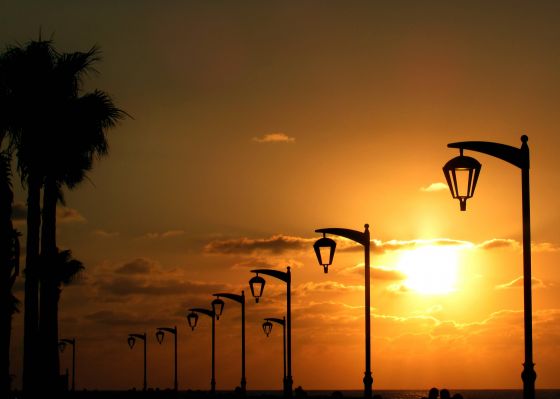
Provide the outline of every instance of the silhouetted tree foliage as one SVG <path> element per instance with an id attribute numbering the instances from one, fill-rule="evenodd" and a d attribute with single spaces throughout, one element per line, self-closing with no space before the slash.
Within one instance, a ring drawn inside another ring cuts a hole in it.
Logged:
<path id="1" fill-rule="evenodd" d="M 9 47 L 1 56 L 0 73 L 4 87 L 5 131 L 9 134 L 11 147 L 15 149 L 18 169 L 24 186 L 27 190 L 27 232 L 26 247 L 24 323 L 24 367 L 23 384 L 24 390 L 31 391 L 39 386 L 50 391 L 56 391 L 59 371 L 58 336 L 58 303 L 61 285 L 59 259 L 65 251 L 59 252 L 56 243 L 56 205 L 62 198 L 62 187 L 74 188 L 83 181 L 96 158 L 106 155 L 108 150 L 107 132 L 128 114 L 115 106 L 107 94 L 99 90 L 83 93 L 83 79 L 94 70 L 94 64 L 100 60 L 98 47 L 92 47 L 88 52 L 60 53 L 54 47 L 52 41 L 39 39 L 23 45 Z M 40 203 L 41 189 L 44 189 L 42 215 Z"/>

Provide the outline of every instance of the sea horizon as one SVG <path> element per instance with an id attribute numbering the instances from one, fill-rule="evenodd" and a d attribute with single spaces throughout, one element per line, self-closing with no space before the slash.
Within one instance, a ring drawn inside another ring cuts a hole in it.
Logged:
<path id="1" fill-rule="evenodd" d="M 126 390 L 100 390 L 90 389 L 78 390 L 74 393 L 67 392 L 69 398 L 73 397 L 87 399 L 106 398 L 151 397 L 160 397 L 208 398 L 213 396 L 206 390 L 180 390 L 176 395 L 171 389 L 149 388 L 146 393 L 136 389 Z M 441 387 L 435 387 L 439 389 L 448 389 L 452 395 L 459 393 L 466 399 L 522 399 L 523 395 L 522 389 L 468 389 Z M 356 398 L 363 398 L 363 390 L 339 389 L 305 390 L 303 395 L 297 393 L 294 386 L 294 398 Z M 373 395 L 380 395 L 382 399 L 420 399 L 428 396 L 428 391 L 431 387 L 423 389 L 385 389 L 373 390 Z M 279 398 L 283 396 L 281 390 L 247 390 L 247 397 L 258 398 Z M 560 399 L 560 387 L 550 389 L 536 389 L 536 399 Z M 216 397 L 239 397 L 231 390 L 216 390 Z"/>

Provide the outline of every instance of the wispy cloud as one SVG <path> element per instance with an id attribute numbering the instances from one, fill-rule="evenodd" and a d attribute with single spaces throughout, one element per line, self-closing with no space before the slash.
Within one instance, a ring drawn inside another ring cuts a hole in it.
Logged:
<path id="1" fill-rule="evenodd" d="M 507 283 L 501 284 L 496 286 L 495 288 L 498 289 L 523 288 L 523 276 L 521 276 Z M 533 288 L 542 288 L 546 286 L 543 281 L 537 278 L 533 277 L 531 279 L 531 284 Z"/>
<path id="2" fill-rule="evenodd" d="M 281 132 L 278 132 L 274 133 L 265 134 L 262 136 L 258 137 L 254 137 L 252 140 L 258 143 L 291 143 L 295 142 L 295 138 L 291 137 L 290 137 L 286 134 Z"/>
<path id="3" fill-rule="evenodd" d="M 444 183 L 440 182 L 436 182 L 429 185 L 425 187 L 421 187 L 419 191 L 426 192 L 430 192 L 443 191 L 448 190 L 448 185 Z"/>
<path id="4" fill-rule="evenodd" d="M 155 265 L 154 262 L 144 258 L 137 258 L 128 262 L 127 262 L 115 270 L 116 273 L 121 274 L 148 274 Z"/>
<path id="5" fill-rule="evenodd" d="M 229 254 L 235 254 L 259 251 L 268 251 L 274 253 L 279 253 L 290 250 L 299 250 L 303 248 L 310 248 L 316 239 L 309 239 L 298 237 L 280 235 L 276 235 L 268 238 L 255 239 L 243 237 L 234 239 L 218 240 L 212 241 L 204 246 L 204 251 L 208 253 Z"/>
<path id="6" fill-rule="evenodd" d="M 168 230 L 170 231 L 148 233 L 139 238 L 148 239 L 163 239 L 175 237 L 180 236 L 185 234 L 186 233 L 182 230 Z"/>
<path id="7" fill-rule="evenodd" d="M 113 238 L 119 236 L 119 233 L 117 232 L 109 232 L 101 229 L 97 229 L 92 232 L 92 235 L 103 238 Z"/>
<path id="8" fill-rule="evenodd" d="M 476 246 L 479 248 L 488 250 L 492 249 L 503 248 L 515 248 L 519 246 L 519 244 L 516 240 L 510 239 L 492 239 L 480 243 Z"/>
<path id="9" fill-rule="evenodd" d="M 548 242 L 544 242 L 542 243 L 533 243 L 532 246 L 532 250 L 538 252 L 555 252 L 560 251 L 560 246 L 557 244 L 553 244 Z"/>
<path id="10" fill-rule="evenodd" d="M 374 280 L 391 281 L 401 281 L 406 279 L 406 275 L 400 271 L 386 267 L 380 266 L 370 266 L 371 276 Z M 353 274 L 364 275 L 365 269 L 364 264 L 360 262 L 360 264 L 343 269 L 340 273 L 343 274 Z"/>
<path id="11" fill-rule="evenodd" d="M 86 219 L 75 209 L 67 207 L 57 207 L 57 220 L 61 223 L 72 223 L 79 222 L 81 223 L 86 222 Z"/>

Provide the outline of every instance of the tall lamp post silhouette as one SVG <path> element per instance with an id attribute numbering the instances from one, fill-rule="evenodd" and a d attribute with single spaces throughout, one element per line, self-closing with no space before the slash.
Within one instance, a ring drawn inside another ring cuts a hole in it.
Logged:
<path id="1" fill-rule="evenodd" d="M 262 325 L 263 330 L 268 338 L 270 334 L 273 326 L 272 322 L 282 325 L 283 329 L 283 384 L 286 385 L 286 327 L 285 316 L 281 319 L 277 318 L 269 318 L 263 319 L 266 321 Z"/>
<path id="2" fill-rule="evenodd" d="M 212 294 L 217 297 L 212 303 L 213 309 L 217 317 L 221 316 L 224 306 L 224 302 L 220 299 L 221 297 L 229 299 L 238 303 L 241 305 L 241 350 L 242 354 L 241 367 L 241 384 L 240 386 L 242 394 L 246 394 L 246 386 L 245 363 L 245 296 L 244 291 L 241 291 L 241 295 L 230 293 L 222 293 Z"/>
<path id="3" fill-rule="evenodd" d="M 530 208 L 529 173 L 530 160 L 529 156 L 528 137 L 524 134 L 521 138 L 522 143 L 520 148 L 492 142 L 478 141 L 457 142 L 448 144 L 448 148 L 456 148 L 460 149 L 460 155 L 447 162 L 443 168 L 444 173 L 451 192 L 452 196 L 460 201 L 460 210 L 465 212 L 467 199 L 473 196 L 481 167 L 480 163 L 473 158 L 463 155 L 463 150 L 470 150 L 486 154 L 503 160 L 521 169 L 522 222 L 523 236 L 523 276 L 524 298 L 524 344 L 525 359 L 521 376 L 523 383 L 523 399 L 534 399 L 536 374 L 533 361 L 532 326 L 531 255 Z M 460 183 L 467 183 L 465 188 Z"/>
<path id="4" fill-rule="evenodd" d="M 161 327 L 157 328 L 156 337 L 159 344 L 162 344 L 166 331 L 174 335 L 174 391 L 178 391 L 177 365 L 177 327 L 175 326 L 173 327 Z"/>
<path id="5" fill-rule="evenodd" d="M 72 339 L 60 339 L 59 342 L 58 346 L 61 353 L 65 350 L 67 344 L 71 345 L 72 347 L 72 376 L 71 389 L 74 393 L 75 389 L 75 372 L 76 360 L 75 343 L 75 338 L 70 338 Z"/>
<path id="6" fill-rule="evenodd" d="M 370 239 L 369 224 L 364 224 L 364 232 L 342 228 L 326 228 L 314 230 L 316 232 L 323 233 L 323 237 L 318 240 L 314 243 L 314 248 L 319 264 L 324 267 L 324 272 L 328 274 L 328 266 L 332 264 L 336 247 L 336 242 L 325 235 L 330 234 L 347 238 L 364 246 L 365 266 L 365 371 L 363 380 L 364 386 L 364 397 L 368 399 L 372 398 L 372 391 L 373 379 L 371 369 L 371 352 L 370 329 Z"/>
<path id="7" fill-rule="evenodd" d="M 127 342 L 131 350 L 134 346 L 137 338 L 143 341 L 144 354 L 143 359 L 144 359 L 143 364 L 143 391 L 147 391 L 147 344 L 146 333 L 142 333 L 144 334 L 129 334 Z"/>
<path id="8" fill-rule="evenodd" d="M 287 346 L 286 350 L 287 354 L 287 374 L 284 383 L 284 397 L 292 397 L 292 389 L 293 381 L 291 371 L 292 371 L 291 364 L 291 273 L 289 265 L 286 272 L 268 269 L 257 269 L 251 270 L 252 273 L 256 273 L 256 276 L 252 277 L 249 282 L 252 295 L 255 297 L 257 304 L 262 296 L 265 284 L 265 280 L 258 274 L 268 275 L 276 278 L 286 283 L 287 289 L 287 312 L 286 321 L 287 339 L 286 337 Z"/>
<path id="9" fill-rule="evenodd" d="M 206 315 L 212 318 L 212 323 L 211 354 L 212 358 L 211 363 L 211 394 L 214 395 L 216 390 L 215 369 L 215 321 L 217 318 L 216 313 L 212 310 L 205 309 L 201 308 L 192 308 L 188 310 L 192 313 L 187 314 L 187 319 L 190 327 L 194 330 L 197 324 L 198 318 L 198 313 Z"/>

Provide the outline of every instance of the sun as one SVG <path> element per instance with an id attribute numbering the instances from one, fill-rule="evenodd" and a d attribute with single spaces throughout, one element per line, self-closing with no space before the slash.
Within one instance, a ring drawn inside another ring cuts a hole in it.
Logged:
<path id="1" fill-rule="evenodd" d="M 437 246 L 424 246 L 416 249 L 407 251 L 401 255 L 398 265 L 398 269 L 405 274 L 406 278 L 404 285 L 409 289 L 425 295 L 436 295 L 447 294 L 455 291 L 458 278 L 458 272 L 459 258 L 457 248 Z"/>

